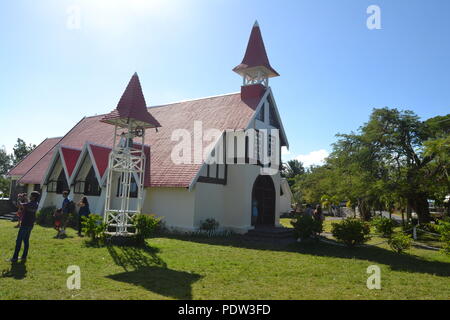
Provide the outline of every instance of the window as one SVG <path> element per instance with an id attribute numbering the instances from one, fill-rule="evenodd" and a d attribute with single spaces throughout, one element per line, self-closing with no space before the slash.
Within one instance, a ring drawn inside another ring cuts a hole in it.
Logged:
<path id="1" fill-rule="evenodd" d="M 138 188 L 134 175 L 131 175 L 130 192 L 130 197 L 133 198 L 137 198 L 138 194 Z M 117 197 L 121 197 L 123 191 L 123 187 L 121 182 L 123 176 L 119 178 L 118 182 L 118 186 L 116 195 Z"/>
<path id="2" fill-rule="evenodd" d="M 270 125 L 276 128 L 280 129 L 280 124 L 278 120 L 278 118 L 276 114 L 275 107 L 272 101 L 269 98 L 269 121 Z"/>
<path id="3" fill-rule="evenodd" d="M 75 181 L 74 192 L 76 194 L 84 194 L 85 185 L 85 181 Z"/>
<path id="4" fill-rule="evenodd" d="M 268 137 L 268 154 L 267 152 L 268 157 L 271 157 L 272 155 L 272 136 L 269 132 Z"/>
<path id="5" fill-rule="evenodd" d="M 261 108 L 259 112 L 256 117 L 257 120 L 264 122 L 265 116 L 264 118 L 265 108 L 265 103 L 264 103 Z"/>
<path id="6" fill-rule="evenodd" d="M 51 193 L 55 193 L 57 188 L 57 181 L 49 181 L 47 184 L 47 192 Z"/>
<path id="7" fill-rule="evenodd" d="M 92 166 L 86 178 L 84 185 L 84 193 L 85 195 L 98 196 L 101 194 L 101 189 L 99 184 L 93 167 Z"/>
<path id="8" fill-rule="evenodd" d="M 64 190 L 65 191 L 69 191 L 69 187 L 65 176 L 64 169 L 61 169 L 61 171 L 56 182 L 56 193 L 58 194 L 62 194 Z"/>

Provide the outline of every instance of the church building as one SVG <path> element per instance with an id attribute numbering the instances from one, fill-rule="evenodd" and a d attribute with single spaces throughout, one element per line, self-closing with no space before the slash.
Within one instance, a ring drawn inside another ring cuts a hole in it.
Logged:
<path id="1" fill-rule="evenodd" d="M 119 101 L 116 110 L 127 110 L 130 114 L 141 108 L 145 108 L 148 121 L 154 125 L 143 133 L 145 161 L 142 196 L 138 194 L 137 181 L 139 176 L 132 176 L 129 184 L 130 206 L 137 206 L 137 202 L 141 201 L 141 213 L 154 214 L 162 218 L 166 226 L 181 231 L 196 231 L 204 219 L 215 218 L 221 228 L 243 233 L 260 226 L 280 226 L 279 221 L 283 209 L 282 196 L 286 196 L 280 172 L 282 147 L 289 147 L 273 92 L 269 85 L 269 79 L 279 76 L 269 61 L 257 21 L 253 26 L 243 61 L 232 70 L 240 75 L 243 81 L 239 92 L 157 106 L 147 106 L 138 75 L 134 74 Z M 88 198 L 92 213 L 104 215 L 106 201 L 113 203 L 122 191 L 121 179 L 116 179 L 109 184 L 111 199 L 106 196 L 110 154 L 114 147 L 115 128 L 106 122 L 112 114 L 83 117 L 71 130 L 61 137 L 46 139 L 9 172 L 14 190 L 23 190 L 30 193 L 34 190 L 41 191 L 40 208 L 51 206 L 61 207 L 63 190 L 70 190 L 70 197 L 77 203 L 84 195 Z M 137 144 L 139 139 L 133 139 L 130 143 Z"/>

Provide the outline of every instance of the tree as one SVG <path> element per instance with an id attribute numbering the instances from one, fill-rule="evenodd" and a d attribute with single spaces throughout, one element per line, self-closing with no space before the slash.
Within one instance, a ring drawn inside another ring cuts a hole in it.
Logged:
<path id="1" fill-rule="evenodd" d="M 10 180 L 1 176 L 0 177 L 0 197 L 7 197 L 9 196 L 10 188 Z"/>
<path id="2" fill-rule="evenodd" d="M 11 156 L 7 154 L 6 150 L 4 148 L 0 148 L 0 176 L 2 176 L 6 174 L 9 170 L 11 167 Z"/>
<path id="3" fill-rule="evenodd" d="M 13 164 L 15 165 L 25 158 L 28 154 L 36 148 L 36 145 L 30 144 L 27 146 L 23 139 L 18 138 L 16 143 L 13 149 Z"/>
<path id="4" fill-rule="evenodd" d="M 323 166 L 314 168 L 305 173 L 302 179 L 295 182 L 302 191 L 305 201 L 311 203 L 325 202 L 328 206 L 331 198 L 335 201 L 348 201 L 357 205 L 362 218 L 369 221 L 374 210 L 387 210 L 392 212 L 394 207 L 401 208 L 402 214 L 406 206 L 416 211 L 421 223 L 428 222 L 430 218 L 428 199 L 434 199 L 442 202 L 450 191 L 449 175 L 450 169 L 449 159 L 450 155 L 450 115 L 435 117 L 423 122 L 411 111 L 400 111 L 396 109 L 382 108 L 384 109 L 374 109 L 368 121 L 354 133 L 337 135 L 338 139 L 333 145 L 333 150 Z"/>
<path id="5" fill-rule="evenodd" d="M 305 169 L 302 162 L 299 161 L 295 159 L 291 160 L 290 160 L 283 164 L 281 173 L 282 177 L 286 178 L 287 179 L 290 186 L 292 186 L 294 182 L 293 179 L 294 178 L 298 175 L 302 175 L 305 173 Z"/>

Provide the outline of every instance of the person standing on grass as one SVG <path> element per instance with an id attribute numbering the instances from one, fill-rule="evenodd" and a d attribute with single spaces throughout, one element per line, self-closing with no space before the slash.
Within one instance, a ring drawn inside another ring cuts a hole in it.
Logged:
<path id="1" fill-rule="evenodd" d="M 82 225 L 83 217 L 88 217 L 91 212 L 90 211 L 89 204 L 88 200 L 86 196 L 83 196 L 80 202 L 77 204 L 80 208 L 78 212 L 78 236 L 82 236 Z"/>
<path id="2" fill-rule="evenodd" d="M 304 214 L 307 216 L 311 217 L 312 219 L 313 215 L 313 210 L 310 204 L 307 204 Z"/>
<path id="3" fill-rule="evenodd" d="M 321 221 L 321 223 L 324 219 L 323 220 L 323 215 L 322 210 L 320 205 L 318 204 L 315 209 L 313 215 L 313 216 L 316 221 Z"/>
<path id="4" fill-rule="evenodd" d="M 62 196 L 63 196 L 63 200 L 61 208 L 62 212 L 61 220 L 61 224 L 60 231 L 58 235 L 60 237 L 65 235 L 67 231 L 65 231 L 68 218 L 69 218 L 69 214 L 71 213 L 72 201 L 68 196 L 69 195 L 69 191 L 63 191 Z"/>
<path id="5" fill-rule="evenodd" d="M 321 224 L 319 225 L 323 225 L 324 216 L 323 215 L 322 209 L 320 205 L 321 204 L 317 204 L 315 209 L 313 213 L 313 219 L 318 222 Z M 320 232 L 317 232 L 316 235 L 317 238 L 320 234 Z"/>
<path id="6" fill-rule="evenodd" d="M 23 209 L 21 222 L 17 236 L 15 250 L 13 256 L 9 261 L 12 262 L 17 262 L 19 253 L 21 248 L 22 242 L 24 243 L 24 249 L 21 257 L 21 261 L 25 262 L 27 258 L 29 247 L 29 241 L 30 237 L 36 218 L 36 213 L 39 204 L 38 201 L 40 195 L 38 191 L 33 191 L 30 197 L 30 201 L 26 203 L 20 203 Z"/>

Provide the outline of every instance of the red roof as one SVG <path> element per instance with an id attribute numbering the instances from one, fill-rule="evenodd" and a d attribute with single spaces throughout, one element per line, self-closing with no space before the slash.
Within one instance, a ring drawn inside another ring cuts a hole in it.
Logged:
<path id="1" fill-rule="evenodd" d="M 183 164 L 177 165 L 172 162 L 171 156 L 172 148 L 180 142 L 170 140 L 174 129 L 187 129 L 193 137 L 194 121 L 202 121 L 203 131 L 210 129 L 217 129 L 223 131 L 227 129 L 245 129 L 254 113 L 255 106 L 252 102 L 251 106 L 242 100 L 240 93 L 239 93 L 175 103 L 156 107 L 152 107 L 148 109 L 158 120 L 162 126 L 158 130 L 148 129 L 145 134 L 145 143 L 151 147 L 151 158 L 145 166 L 150 166 L 150 174 L 145 177 L 150 183 L 144 185 L 167 187 L 188 187 L 200 168 L 201 164 Z M 81 149 L 87 141 L 107 147 L 112 147 L 114 127 L 101 121 L 105 115 L 84 118 L 61 139 L 60 144 L 73 148 Z M 26 173 L 21 182 L 26 183 L 40 183 L 52 158 L 51 153 L 47 153 L 31 170 Z M 210 141 L 205 141 L 203 147 L 209 146 Z"/>
<path id="2" fill-rule="evenodd" d="M 232 70 L 238 73 L 242 74 L 244 70 L 259 67 L 263 67 L 267 69 L 268 75 L 269 77 L 280 76 L 271 66 L 266 52 L 259 25 L 256 21 L 252 29 L 248 44 L 245 55 L 241 63 Z"/>
<path id="3" fill-rule="evenodd" d="M 95 145 L 90 144 L 90 148 L 92 152 L 93 159 L 92 160 L 95 164 L 98 170 L 100 177 L 102 178 L 105 172 L 108 167 L 109 159 L 109 155 L 112 150 L 111 148 Z"/>
<path id="4" fill-rule="evenodd" d="M 81 153 L 81 149 L 77 149 L 69 148 L 65 146 L 61 146 L 61 150 L 60 148 L 62 158 L 64 162 L 65 166 L 67 170 L 68 178 L 70 178 L 72 174 L 78 159 Z"/>
<path id="5" fill-rule="evenodd" d="M 36 163 L 50 151 L 61 139 L 61 137 L 54 138 L 47 138 L 42 142 L 30 153 L 21 161 L 8 172 L 8 176 L 23 176 L 31 168 L 36 165 Z"/>
<path id="6" fill-rule="evenodd" d="M 148 112 L 146 103 L 138 76 L 136 72 L 132 77 L 127 86 L 117 106 L 117 108 L 110 113 L 104 116 L 100 121 L 111 124 L 116 124 L 126 127 L 129 119 L 141 122 L 140 126 L 147 127 L 161 127 L 160 123 Z"/>

